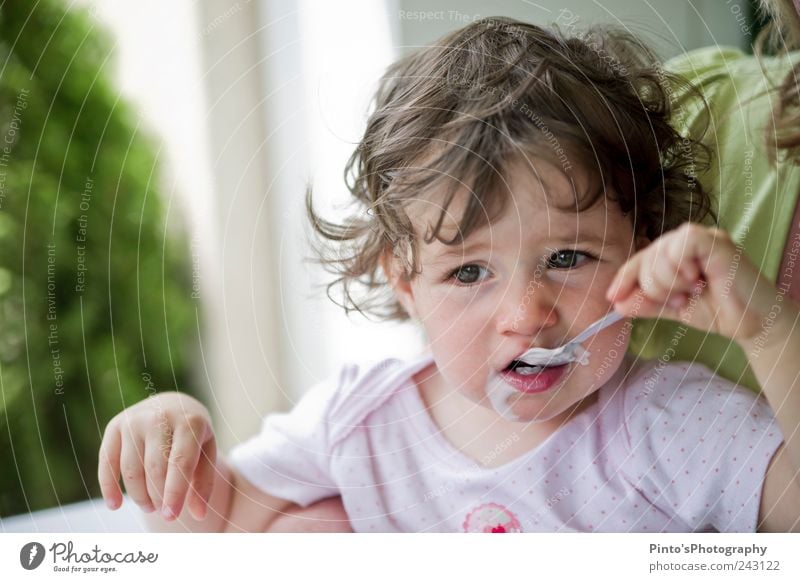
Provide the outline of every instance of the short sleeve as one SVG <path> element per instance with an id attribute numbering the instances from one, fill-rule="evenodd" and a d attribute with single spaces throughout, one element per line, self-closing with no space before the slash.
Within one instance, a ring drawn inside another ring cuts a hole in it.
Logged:
<path id="1" fill-rule="evenodd" d="M 317 385 L 308 391 L 290 412 L 271 415 L 264 419 L 260 433 L 233 448 L 229 455 L 229 463 L 254 485 L 270 495 L 293 502 L 304 507 L 316 501 L 336 495 L 338 491 L 331 476 L 330 464 L 330 424 L 329 413 L 333 406 L 339 387 L 335 381 L 328 381 Z"/>
<path id="2" fill-rule="evenodd" d="M 664 364 L 654 366 L 640 375 L 625 396 L 625 426 L 629 448 L 625 471 L 647 498 L 665 513 L 684 523 L 691 531 L 753 532 L 757 528 L 762 488 L 768 466 L 783 439 L 769 406 L 762 398 L 715 375 L 702 365 Z"/>

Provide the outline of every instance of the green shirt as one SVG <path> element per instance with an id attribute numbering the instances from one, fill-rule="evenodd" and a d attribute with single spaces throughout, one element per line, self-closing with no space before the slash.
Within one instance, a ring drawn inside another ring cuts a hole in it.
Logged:
<path id="1" fill-rule="evenodd" d="M 776 281 L 800 188 L 800 169 L 791 162 L 770 162 L 766 145 L 766 129 L 771 122 L 776 93 L 769 90 L 778 86 L 791 69 L 791 59 L 763 58 L 761 65 L 757 59 L 736 49 L 713 47 L 692 51 L 667 63 L 665 69 L 683 77 L 702 92 L 710 108 L 706 115 L 696 101 L 678 89 L 674 93 L 674 124 L 682 134 L 698 137 L 706 129 L 703 141 L 712 148 L 713 160 L 709 171 L 697 175 L 697 179 L 712 196 L 721 228 L 729 232 L 734 240 L 770 280 Z M 668 320 L 637 320 L 632 331 L 631 352 L 645 357 L 672 360 L 700 361 L 725 378 L 757 390 L 759 386 L 743 352 L 736 344 L 718 335 L 702 332 Z"/>

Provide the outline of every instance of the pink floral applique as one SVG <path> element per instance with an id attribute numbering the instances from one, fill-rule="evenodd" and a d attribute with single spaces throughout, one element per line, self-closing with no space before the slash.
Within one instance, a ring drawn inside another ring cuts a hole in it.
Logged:
<path id="1" fill-rule="evenodd" d="M 487 503 L 479 506 L 475 508 L 467 515 L 463 524 L 464 531 L 472 533 L 476 532 L 481 533 L 522 533 L 521 524 L 511 511 L 499 504 L 495 503 Z"/>

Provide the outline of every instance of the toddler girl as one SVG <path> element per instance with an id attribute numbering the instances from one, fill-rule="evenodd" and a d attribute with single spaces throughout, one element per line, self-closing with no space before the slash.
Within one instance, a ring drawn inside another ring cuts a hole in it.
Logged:
<path id="1" fill-rule="evenodd" d="M 260 434 L 235 448 L 226 461 L 216 456 L 214 436 L 205 407 L 183 394 L 160 394 L 124 411 L 109 423 L 100 453 L 99 480 L 110 508 L 121 505 L 120 472 L 132 500 L 184 529 L 251 531 L 287 529 L 280 516 L 292 508 L 339 496 L 353 531 L 533 532 L 538 531 L 785 531 L 798 528 L 800 448 L 799 332 L 794 329 L 798 310 L 739 253 L 727 234 L 698 223 L 709 215 L 709 197 L 692 179 L 704 151 L 669 127 L 670 99 L 665 77 L 639 43 L 614 33 L 593 33 L 577 38 L 505 18 L 475 22 L 393 65 L 383 78 L 366 132 L 348 167 L 357 211 L 343 224 L 325 221 L 307 203 L 315 230 L 334 248 L 322 261 L 338 274 L 343 306 L 396 319 L 412 318 L 424 327 L 429 349 L 413 362 L 390 360 L 367 366 L 350 365 L 308 392 L 291 413 L 267 417 Z M 630 319 L 611 324 L 555 359 L 531 361 L 530 348 L 559 348 L 612 310 L 629 317 L 666 317 L 738 340 L 750 357 L 768 401 L 724 381 L 700 365 L 626 357 Z M 336 500 L 316 512 L 319 520 L 336 514 Z"/>

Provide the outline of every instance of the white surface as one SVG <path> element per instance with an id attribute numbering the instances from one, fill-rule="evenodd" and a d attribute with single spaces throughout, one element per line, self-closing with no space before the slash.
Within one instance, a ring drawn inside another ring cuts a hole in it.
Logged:
<path id="1" fill-rule="evenodd" d="M 126 498 L 121 508 L 115 511 L 109 510 L 100 498 L 8 518 L 0 519 L 0 533 L 21 533 L 25 532 L 48 533 L 95 533 L 99 532 L 118 533 L 147 532 L 142 516 L 144 515 L 134 503 Z"/>

